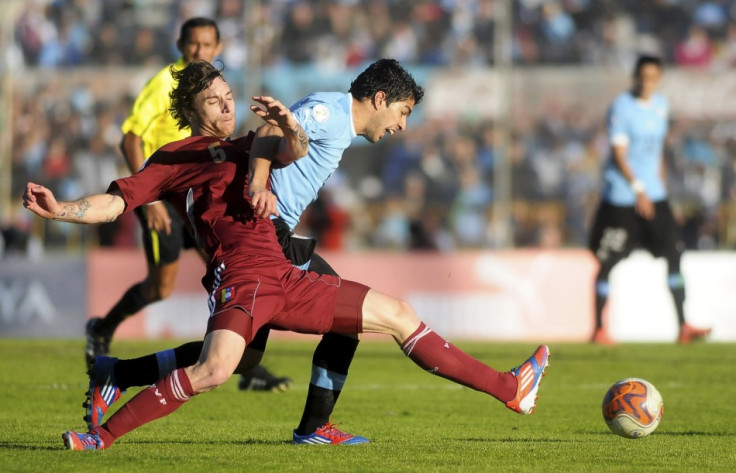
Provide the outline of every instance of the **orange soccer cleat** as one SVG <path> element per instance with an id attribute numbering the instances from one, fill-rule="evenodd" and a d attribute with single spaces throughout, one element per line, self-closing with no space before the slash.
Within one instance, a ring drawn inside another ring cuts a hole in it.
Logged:
<path id="1" fill-rule="evenodd" d="M 516 376 L 518 383 L 516 396 L 505 404 L 508 408 L 522 414 L 532 414 L 536 405 L 538 388 L 546 368 L 549 364 L 548 359 L 550 355 L 549 348 L 545 345 L 541 345 L 535 351 L 531 357 L 521 365 L 511 370 L 512 375 Z"/>
<path id="2" fill-rule="evenodd" d="M 712 328 L 697 328 L 687 323 L 686 323 L 681 326 L 680 331 L 678 338 L 678 343 L 683 344 L 688 344 L 693 341 L 702 339 L 711 334 Z"/>
<path id="3" fill-rule="evenodd" d="M 604 328 L 600 327 L 595 330 L 593 335 L 591 339 L 591 343 L 602 345 L 614 345 L 617 343 L 609 336 Z"/>

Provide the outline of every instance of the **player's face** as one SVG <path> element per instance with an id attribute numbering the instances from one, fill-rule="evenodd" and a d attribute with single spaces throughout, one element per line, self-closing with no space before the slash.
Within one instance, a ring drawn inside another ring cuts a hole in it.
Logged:
<path id="1" fill-rule="evenodd" d="M 221 43 L 218 42 L 215 28 L 210 26 L 196 27 L 189 29 L 187 37 L 184 41 L 179 43 L 178 47 L 186 63 L 198 61 L 204 61 L 211 62 L 221 52 Z"/>
<path id="2" fill-rule="evenodd" d="M 214 80 L 210 86 L 197 94 L 194 101 L 195 112 L 193 116 L 190 120 L 193 130 L 195 129 L 202 135 L 209 136 L 213 136 L 224 139 L 233 134 L 235 127 L 235 106 L 232 92 L 229 86 L 223 79 L 218 77 Z"/>
<path id="3" fill-rule="evenodd" d="M 638 95 L 643 98 L 648 98 L 657 90 L 660 84 L 662 73 L 660 67 L 654 64 L 644 64 L 641 68 L 636 78 L 636 82 L 635 86 L 638 92 Z"/>
<path id="4" fill-rule="evenodd" d="M 392 103 L 387 105 L 385 101 L 380 101 L 376 100 L 377 108 L 375 112 L 369 121 L 363 134 L 366 139 L 373 143 L 377 142 L 388 134 L 389 136 L 406 128 L 408 118 L 414 108 L 415 102 L 413 98 Z"/>

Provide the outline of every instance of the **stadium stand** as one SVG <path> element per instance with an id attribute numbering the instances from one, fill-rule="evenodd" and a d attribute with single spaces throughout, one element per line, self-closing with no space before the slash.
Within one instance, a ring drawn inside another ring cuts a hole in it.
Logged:
<path id="1" fill-rule="evenodd" d="M 175 51 L 169 48 L 183 19 L 195 15 L 213 16 L 222 27 L 224 48 L 222 59 L 230 71 L 244 69 L 256 49 L 266 71 L 290 66 L 304 77 L 317 71 L 348 71 L 378 57 L 390 56 L 423 70 L 482 67 L 493 64 L 494 10 L 492 0 L 419 2 L 363 1 L 348 2 L 304 1 L 253 2 L 253 9 L 243 11 L 248 2 L 183 0 L 129 1 L 56 0 L 24 2 L 16 28 L 10 63 L 41 78 L 31 83 L 17 84 L 13 102 L 13 196 L 28 179 L 44 182 L 62 198 L 98 191 L 121 171 L 123 164 L 117 152 L 120 126 L 147 71 L 175 58 Z M 448 124 L 421 115 L 410 120 L 409 130 L 370 153 L 362 146 L 346 153 L 344 172 L 337 173 L 305 219 L 303 230 L 338 248 L 367 247 L 437 249 L 498 247 L 497 230 L 492 224 L 494 153 L 493 120 L 464 116 Z M 736 66 L 735 2 L 682 0 L 663 2 L 569 0 L 565 1 L 521 0 L 514 2 L 513 61 L 522 70 L 545 66 L 556 68 L 593 66 L 607 68 L 625 78 L 638 50 L 660 52 L 668 67 L 717 71 Z M 607 146 L 601 111 L 592 104 L 578 104 L 573 108 L 547 107 L 532 114 L 515 113 L 511 143 L 513 242 L 516 247 L 584 246 Z M 733 121 L 674 116 L 667 145 L 670 190 L 685 228 L 685 240 L 690 248 L 732 247 L 736 241 L 733 206 L 725 203 L 736 195 L 736 144 Z M 47 245 L 135 245 L 136 227 L 122 222 L 93 231 L 50 223 L 40 231 Z M 44 79 L 47 70 L 59 75 L 81 70 L 62 83 Z M 24 220 L 3 224 L 24 232 L 40 232 Z M 125 78 L 104 71 L 139 69 Z"/>

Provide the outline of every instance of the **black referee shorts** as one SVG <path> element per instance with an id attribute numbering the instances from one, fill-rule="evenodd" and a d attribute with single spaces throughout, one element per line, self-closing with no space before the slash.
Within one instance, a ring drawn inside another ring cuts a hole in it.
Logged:
<path id="1" fill-rule="evenodd" d="M 655 202 L 655 214 L 653 219 L 649 220 L 643 218 L 636 213 L 634 206 L 616 206 L 605 202 L 601 203 L 596 214 L 589 243 L 589 247 L 599 261 L 604 262 L 611 260 L 617 261 L 626 257 L 636 248 L 644 248 L 656 257 L 664 256 L 678 250 L 680 239 L 680 228 L 675 220 L 668 202 L 664 201 Z"/>
<path id="2" fill-rule="evenodd" d="M 167 234 L 149 229 L 145 214 L 142 207 L 135 208 L 135 212 L 142 226 L 142 239 L 147 260 L 150 266 L 158 267 L 175 262 L 179 259 L 180 253 L 182 249 L 196 248 L 197 244 L 185 223 L 174 208 L 168 202 L 164 202 L 171 219 L 171 234 Z"/>

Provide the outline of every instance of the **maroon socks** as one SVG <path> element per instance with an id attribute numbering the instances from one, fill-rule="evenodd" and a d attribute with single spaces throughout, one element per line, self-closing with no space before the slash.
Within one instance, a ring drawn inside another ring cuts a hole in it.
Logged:
<path id="1" fill-rule="evenodd" d="M 473 358 L 443 339 L 431 330 L 422 322 L 415 332 L 409 336 L 402 346 L 404 353 L 422 368 L 432 373 L 468 387 L 491 395 L 503 402 L 511 400 L 515 395 L 517 387 L 517 380 L 510 372 L 501 373 Z"/>

